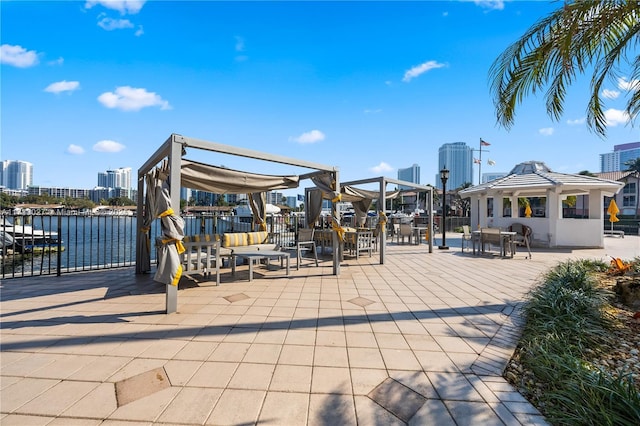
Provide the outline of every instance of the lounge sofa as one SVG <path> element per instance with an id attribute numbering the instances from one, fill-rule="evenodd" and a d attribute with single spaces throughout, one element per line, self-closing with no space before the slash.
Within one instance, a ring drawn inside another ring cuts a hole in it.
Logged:
<path id="1" fill-rule="evenodd" d="M 278 250 L 278 245 L 270 233 L 266 231 L 257 231 L 253 232 L 238 232 L 221 234 L 205 234 L 186 236 L 182 239 L 185 250 L 181 257 L 184 275 L 198 274 L 209 275 L 215 271 L 216 275 L 216 284 L 220 284 L 220 269 L 226 257 L 228 263 L 234 262 L 234 254 L 253 252 L 263 250 Z"/>

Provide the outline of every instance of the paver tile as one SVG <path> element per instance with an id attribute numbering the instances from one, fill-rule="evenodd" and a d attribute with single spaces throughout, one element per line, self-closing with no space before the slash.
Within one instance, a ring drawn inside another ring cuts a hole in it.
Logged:
<path id="1" fill-rule="evenodd" d="M 267 390 L 271 381 L 275 367 L 273 364 L 262 364 L 240 363 L 228 385 L 229 388 L 239 389 L 262 390 Z"/>
<path id="2" fill-rule="evenodd" d="M 326 394 L 314 394 L 313 392 L 310 396 L 308 423 L 309 426 L 344 425 L 357 425 L 354 398 L 350 395 Z"/>
<path id="3" fill-rule="evenodd" d="M 311 392 L 314 393 L 352 394 L 352 388 L 349 368 L 331 367 L 323 367 L 317 366 L 313 368 Z"/>
<path id="4" fill-rule="evenodd" d="M 186 387 L 182 389 L 171 403 L 158 418 L 158 422 L 167 423 L 180 423 L 203 424 L 210 415 L 222 393 L 223 389 Z"/>
<path id="5" fill-rule="evenodd" d="M 225 388 L 238 367 L 239 363 L 231 362 L 218 362 L 208 361 L 201 366 L 187 383 L 188 386 L 199 387 Z"/>
<path id="6" fill-rule="evenodd" d="M 115 388 L 113 383 L 101 383 L 70 407 L 62 413 L 62 416 L 71 417 L 90 418 L 101 419 L 106 418 L 118 408 L 117 404 Z"/>
<path id="7" fill-rule="evenodd" d="M 207 420 L 205 424 L 226 425 L 255 424 L 258 418 L 267 391 L 230 389 L 226 389 L 220 397 L 213 411 Z"/>
<path id="8" fill-rule="evenodd" d="M 299 392 L 310 392 L 312 373 L 312 366 L 290 365 L 284 365 L 280 364 L 275 367 L 274 373 L 269 388 L 270 391 Z"/>
<path id="9" fill-rule="evenodd" d="M 309 393 L 277 392 L 269 391 L 266 396 L 259 418 L 258 423 L 263 423 L 265 424 L 274 423 L 274 419 L 278 419 L 277 422 L 284 425 L 303 425 L 307 423 L 307 419 L 309 408 Z"/>
<path id="10" fill-rule="evenodd" d="M 25 414 L 48 415 L 56 416 L 59 415 L 98 386 L 97 383 L 90 382 L 68 381 L 63 381 L 50 388 L 45 391 L 17 409 L 17 412 Z"/>

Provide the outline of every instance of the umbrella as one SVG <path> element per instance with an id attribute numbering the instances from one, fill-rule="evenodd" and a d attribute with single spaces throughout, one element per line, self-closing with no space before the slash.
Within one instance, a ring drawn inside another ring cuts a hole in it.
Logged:
<path id="1" fill-rule="evenodd" d="M 181 278 L 182 272 L 182 267 L 180 259 L 180 255 L 184 252 L 184 247 L 181 242 L 184 237 L 184 220 L 179 216 L 175 215 L 171 205 L 170 191 L 170 187 L 168 179 L 168 170 L 164 169 L 158 175 L 155 188 L 156 194 L 156 215 L 160 217 L 162 236 L 156 238 L 156 244 L 158 251 L 158 263 L 154 280 L 166 284 L 176 286 Z"/>
<path id="2" fill-rule="evenodd" d="M 610 215 L 609 220 L 611 224 L 611 230 L 613 230 L 613 224 L 614 222 L 618 222 L 619 220 L 616 215 L 619 213 L 619 209 L 616 204 L 615 199 L 611 199 L 610 203 L 606 212 Z"/>
<path id="3" fill-rule="evenodd" d="M 530 218 L 532 213 L 531 207 L 530 206 L 528 202 L 525 209 L 525 217 Z"/>

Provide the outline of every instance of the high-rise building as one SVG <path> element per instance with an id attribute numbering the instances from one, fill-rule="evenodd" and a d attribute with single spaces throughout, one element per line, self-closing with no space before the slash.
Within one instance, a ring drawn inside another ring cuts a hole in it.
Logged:
<path id="1" fill-rule="evenodd" d="M 418 184 L 420 184 L 420 169 L 419 165 L 414 163 L 411 167 L 406 168 L 398 169 L 397 175 L 398 180 L 401 180 Z M 404 185 L 400 185 L 398 188 L 402 190 L 407 189 L 411 189 L 411 187 Z"/>
<path id="2" fill-rule="evenodd" d="M 0 186 L 4 186 L 8 189 L 19 190 L 27 190 L 33 183 L 33 167 L 32 163 L 22 161 L 6 160 L 1 162 L 0 179 Z"/>
<path id="3" fill-rule="evenodd" d="M 131 193 L 131 170 L 130 166 L 125 168 L 120 168 L 113 170 L 108 170 L 105 172 L 98 172 L 98 187 L 107 188 L 120 188 Z"/>
<path id="4" fill-rule="evenodd" d="M 625 171 L 627 167 L 625 163 L 640 157 L 640 142 L 633 142 L 624 144 L 614 145 L 614 151 L 609 153 L 600 154 L 600 172 L 605 173 L 603 172 Z"/>
<path id="5" fill-rule="evenodd" d="M 447 182 L 447 188 L 453 190 L 458 188 L 467 183 L 473 183 L 473 149 L 464 142 L 444 143 L 439 149 L 438 171 L 446 167 L 449 171 L 449 178 Z M 435 178 L 437 188 L 442 189 L 442 183 L 438 172 Z"/>

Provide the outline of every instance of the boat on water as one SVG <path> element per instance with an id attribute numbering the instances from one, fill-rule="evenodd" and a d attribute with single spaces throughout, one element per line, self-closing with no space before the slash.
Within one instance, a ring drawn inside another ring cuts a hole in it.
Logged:
<path id="1" fill-rule="evenodd" d="M 0 241 L 2 253 L 7 254 L 10 252 L 26 254 L 31 253 L 36 254 L 50 252 L 54 252 L 60 250 L 64 251 L 64 247 L 59 239 L 57 232 L 37 229 L 30 225 L 20 225 L 12 223 L 9 219 L 5 218 L 0 222 Z"/>

